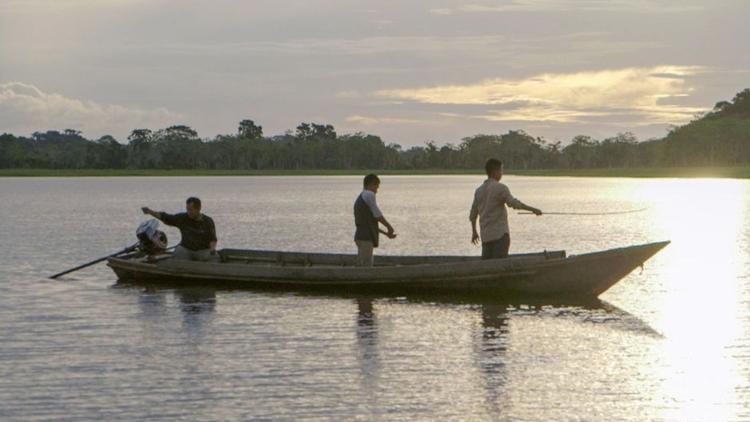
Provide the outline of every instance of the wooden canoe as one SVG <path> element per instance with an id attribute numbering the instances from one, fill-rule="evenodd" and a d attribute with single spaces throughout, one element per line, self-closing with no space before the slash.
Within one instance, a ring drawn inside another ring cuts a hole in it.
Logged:
<path id="1" fill-rule="evenodd" d="M 669 243 L 665 241 L 570 256 L 563 251 L 513 255 L 504 259 L 483 260 L 472 256 L 375 256 L 375 267 L 356 267 L 354 255 L 231 249 L 220 250 L 221 262 L 201 262 L 170 259 L 169 254 L 149 258 L 140 253 L 108 258 L 108 264 L 122 281 L 136 281 L 182 283 L 205 285 L 229 284 L 233 286 L 294 289 L 327 289 L 343 292 L 386 290 L 390 292 L 409 292 L 462 293 L 496 295 L 520 295 L 574 297 L 596 297 L 626 276 Z"/>

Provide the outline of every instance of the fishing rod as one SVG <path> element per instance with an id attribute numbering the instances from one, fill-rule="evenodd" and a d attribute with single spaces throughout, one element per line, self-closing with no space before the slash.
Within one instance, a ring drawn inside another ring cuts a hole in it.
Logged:
<path id="1" fill-rule="evenodd" d="M 639 209 L 623 211 L 607 212 L 586 213 L 584 212 L 543 212 L 542 215 L 563 215 L 586 216 L 592 216 L 613 215 L 630 214 L 645 211 L 648 207 Z M 530 212 L 519 212 L 518 215 L 534 215 L 534 213 Z"/>

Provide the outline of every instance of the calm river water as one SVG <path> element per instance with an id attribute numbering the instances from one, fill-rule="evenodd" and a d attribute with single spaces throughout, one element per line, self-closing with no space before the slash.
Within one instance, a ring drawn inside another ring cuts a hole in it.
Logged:
<path id="1" fill-rule="evenodd" d="M 409 420 L 524 420 L 729 421 L 750 420 L 750 182 L 736 180 L 505 178 L 516 197 L 549 212 L 606 212 L 648 208 L 640 213 L 600 216 L 511 215 L 512 252 L 564 249 L 570 254 L 668 239 L 672 244 L 593 303 L 583 305 L 476 302 L 446 298 L 360 297 L 202 288 L 167 288 L 118 284 L 113 273 L 103 264 L 54 281 L 45 276 L 134 243 L 141 206 L 180 212 L 187 196 L 198 195 L 217 225 L 221 246 L 311 251 L 353 252 L 351 206 L 362 185 L 360 177 L 264 177 L 0 179 L 0 421 L 73 420 Z M 379 254 L 479 254 L 469 241 L 468 207 L 481 176 L 385 176 L 377 199 L 400 237 L 383 241 Z M 180 236 L 171 228 L 167 232 L 173 244 Z"/>

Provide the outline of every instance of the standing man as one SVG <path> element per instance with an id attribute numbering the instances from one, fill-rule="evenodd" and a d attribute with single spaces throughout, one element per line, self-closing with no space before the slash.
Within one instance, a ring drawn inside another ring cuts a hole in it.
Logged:
<path id="1" fill-rule="evenodd" d="M 354 213 L 356 229 L 354 239 L 358 249 L 358 253 L 356 262 L 358 266 L 373 266 L 373 249 L 379 246 L 379 233 L 385 234 L 388 238 L 392 239 L 396 237 L 394 230 L 390 223 L 385 219 L 376 202 L 376 194 L 380 184 L 380 180 L 376 174 L 370 174 L 365 177 L 363 182 L 364 188 L 354 203 Z M 387 232 L 379 228 L 379 223 L 382 223 L 388 230 Z"/>
<path id="2" fill-rule="evenodd" d="M 470 213 L 470 218 L 472 229 L 472 236 L 471 240 L 474 245 L 478 244 L 480 237 L 476 225 L 478 218 L 480 222 L 482 249 L 482 259 L 504 258 L 508 256 L 510 241 L 508 218 L 506 205 L 512 208 L 530 211 L 538 216 L 542 214 L 542 210 L 526 205 L 511 195 L 509 188 L 505 184 L 499 183 L 503 173 L 502 161 L 490 157 L 486 163 L 485 168 L 488 178 L 475 192 L 474 198 Z"/>
<path id="3" fill-rule="evenodd" d="M 173 258 L 197 261 L 210 261 L 215 259 L 217 240 L 214 222 L 210 217 L 201 213 L 201 202 L 199 198 L 191 197 L 186 200 L 186 212 L 172 215 L 164 212 L 156 212 L 146 207 L 142 208 L 143 213 L 153 216 L 169 226 L 177 227 L 181 234 L 181 241 L 173 253 Z"/>

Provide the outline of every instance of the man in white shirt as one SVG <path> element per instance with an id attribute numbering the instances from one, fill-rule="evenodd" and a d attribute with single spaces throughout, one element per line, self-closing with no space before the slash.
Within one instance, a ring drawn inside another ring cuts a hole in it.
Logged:
<path id="1" fill-rule="evenodd" d="M 373 249 L 378 247 L 379 239 L 379 233 L 385 234 L 388 238 L 392 239 L 396 237 L 393 228 L 383 215 L 376 202 L 376 194 L 380 184 L 380 180 L 376 174 L 370 174 L 365 177 L 363 182 L 364 188 L 354 204 L 354 213 L 356 229 L 354 239 L 358 249 L 357 266 L 373 266 Z M 379 228 L 378 223 L 382 223 L 388 230 L 387 232 Z"/>
<path id="2" fill-rule="evenodd" d="M 476 245 L 479 241 L 480 235 L 476 228 L 477 218 L 480 223 L 482 250 L 482 259 L 489 259 L 504 258 L 508 256 L 510 241 L 508 218 L 506 205 L 512 208 L 530 211 L 538 216 L 542 214 L 542 210 L 526 205 L 511 195 L 509 188 L 504 184 L 499 182 L 502 177 L 502 162 L 491 157 L 486 163 L 485 168 L 488 178 L 480 187 L 476 189 L 470 213 L 470 218 L 472 229 L 472 243 Z"/>

